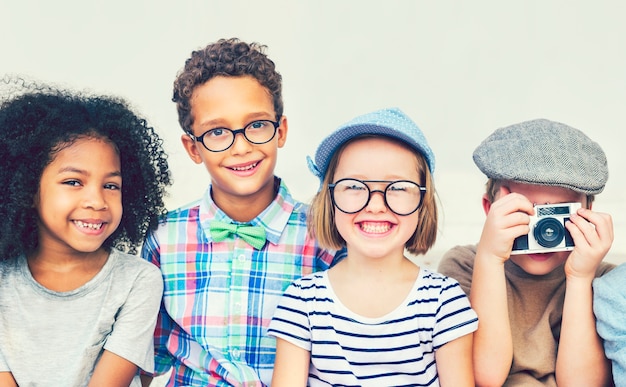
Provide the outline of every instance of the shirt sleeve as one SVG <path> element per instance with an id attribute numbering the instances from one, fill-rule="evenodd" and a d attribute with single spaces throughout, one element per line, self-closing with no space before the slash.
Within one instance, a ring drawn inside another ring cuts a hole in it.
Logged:
<path id="1" fill-rule="evenodd" d="M 132 362 L 145 371 L 152 372 L 154 365 L 154 355 L 152 339 L 163 288 L 163 282 L 159 271 L 153 266 L 144 264 L 139 261 L 143 266 L 137 275 L 127 298 L 117 314 L 111 335 L 107 339 L 104 349 L 114 353 Z"/>
<path id="2" fill-rule="evenodd" d="M 3 372 L 10 371 L 10 370 L 7 364 L 1 351 L 0 349 L 0 372 Z"/>
<path id="3" fill-rule="evenodd" d="M 279 303 L 269 326 L 268 335 L 280 338 L 308 351 L 311 351 L 311 336 L 309 316 L 307 306 L 307 298 L 303 292 L 303 286 L 301 281 L 296 281 L 287 288 Z"/>
<path id="4" fill-rule="evenodd" d="M 478 318 L 476 313 L 470 306 L 469 300 L 457 281 L 451 278 L 446 277 L 443 281 L 440 294 L 440 306 L 436 314 L 436 324 L 433 333 L 433 347 L 436 349 L 460 337 L 473 332 L 478 328 Z"/>
<path id="5" fill-rule="evenodd" d="M 597 320 L 596 324 L 598 333 L 603 340 L 606 357 L 611 360 L 614 380 L 626 381 L 626 329 L 624 322 L 626 303 L 626 265 L 622 264 L 614 270 L 607 274 L 594 280 L 593 285 L 594 294 L 593 309 Z"/>
<path id="6" fill-rule="evenodd" d="M 173 327 L 173 322 L 165 309 L 163 302 L 161 301 L 153 336 L 154 350 L 154 374 L 159 375 L 168 372 L 173 363 L 173 358 L 167 349 L 167 342 Z M 148 235 L 142 246 L 141 257 L 150 262 L 160 269 L 160 249 L 158 239 L 155 233 L 151 231 Z"/>

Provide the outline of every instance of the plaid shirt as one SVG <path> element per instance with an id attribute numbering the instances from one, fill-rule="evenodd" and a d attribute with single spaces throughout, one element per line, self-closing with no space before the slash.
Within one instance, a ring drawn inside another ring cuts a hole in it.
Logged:
<path id="1" fill-rule="evenodd" d="M 280 183 L 278 194 L 272 203 L 258 216 L 247 224 L 266 228 L 267 242 L 262 250 L 256 250 L 236 235 L 219 242 L 213 242 L 209 230 L 211 220 L 234 222 L 211 200 L 210 187 L 199 201 L 169 213 L 165 221 L 145 240 L 141 256 L 160 267 L 164 280 L 164 295 L 155 333 L 155 374 L 163 373 L 174 367 L 168 386 L 261 386 L 270 384 L 275 354 L 275 339 L 267 336 L 267 329 L 279 300 L 287 286 L 296 279 L 313 272 L 328 269 L 335 253 L 321 250 L 315 241 L 308 236 L 306 225 L 307 206 L 293 199 L 284 184 Z"/>

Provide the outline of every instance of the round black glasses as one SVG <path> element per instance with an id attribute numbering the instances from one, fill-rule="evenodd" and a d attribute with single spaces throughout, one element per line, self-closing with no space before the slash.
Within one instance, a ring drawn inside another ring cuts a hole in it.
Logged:
<path id="1" fill-rule="evenodd" d="M 389 181 L 381 180 L 362 180 L 346 178 L 329 185 L 332 202 L 336 208 L 345 213 L 351 214 L 359 212 L 367 206 L 373 193 L 378 192 L 382 194 L 386 205 L 392 212 L 398 215 L 404 216 L 412 214 L 419 208 L 422 203 L 426 188 L 421 186 L 414 182 L 406 180 Z M 373 190 L 365 183 L 387 183 L 385 190 Z"/>
<path id="2" fill-rule="evenodd" d="M 211 129 L 198 136 L 190 132 L 186 132 L 192 139 L 201 143 L 208 151 L 215 152 L 219 152 L 227 150 L 234 144 L 235 138 L 238 133 L 242 133 L 246 140 L 250 143 L 260 145 L 268 142 L 273 139 L 280 124 L 277 122 L 269 120 L 257 120 L 240 129 L 234 130 L 226 128 L 217 128 Z"/>

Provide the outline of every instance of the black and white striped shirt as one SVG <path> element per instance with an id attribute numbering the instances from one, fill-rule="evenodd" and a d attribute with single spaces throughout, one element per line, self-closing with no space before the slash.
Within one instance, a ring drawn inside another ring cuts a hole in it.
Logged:
<path id="1" fill-rule="evenodd" d="M 455 280 L 422 268 L 414 286 L 404 302 L 392 312 L 380 318 L 367 318 L 353 313 L 343 305 L 333 291 L 326 272 L 316 273 L 295 281 L 286 291 L 276 311 L 269 328 L 269 334 L 283 339 L 311 352 L 311 362 L 309 370 L 309 386 L 439 386 L 435 355 L 438 348 L 453 340 L 476 330 L 478 321 L 475 313 L 470 307 L 468 298 Z"/>

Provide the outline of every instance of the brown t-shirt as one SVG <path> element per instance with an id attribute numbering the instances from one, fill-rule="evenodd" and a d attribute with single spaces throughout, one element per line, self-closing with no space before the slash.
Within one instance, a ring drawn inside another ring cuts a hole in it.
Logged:
<path id="1" fill-rule="evenodd" d="M 556 386 L 555 373 L 557 349 L 559 340 L 565 292 L 565 277 L 563 265 L 548 274 L 540 276 L 528 274 L 510 260 L 505 263 L 505 271 L 510 322 L 512 331 L 513 349 L 513 359 L 511 369 L 504 386 Z M 438 267 L 439 272 L 457 280 L 465 292 L 469 295 L 471 285 L 476 245 L 455 246 L 445 254 Z M 596 278 L 613 269 L 614 265 L 602 262 L 596 273 Z"/>

